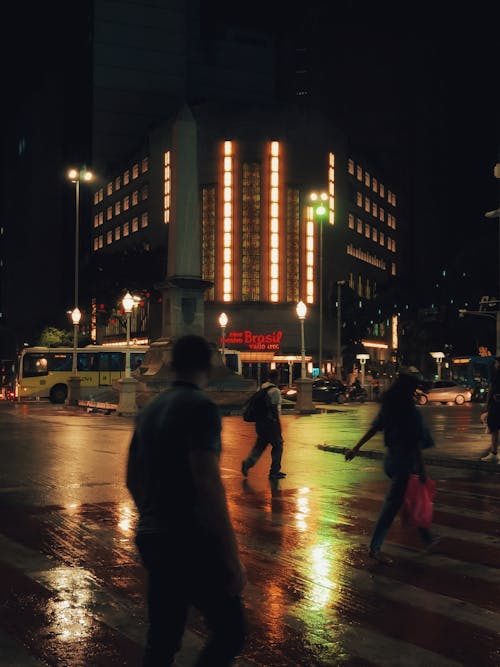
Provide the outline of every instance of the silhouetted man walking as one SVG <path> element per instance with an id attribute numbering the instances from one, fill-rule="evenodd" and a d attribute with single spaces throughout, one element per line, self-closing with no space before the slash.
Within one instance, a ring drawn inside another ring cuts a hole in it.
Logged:
<path id="1" fill-rule="evenodd" d="M 136 543 L 148 575 L 148 601 L 149 625 L 144 662 L 146 667 L 173 665 L 175 656 L 180 648 L 189 606 L 196 606 L 205 616 L 211 635 L 196 663 L 198 667 L 223 667 L 231 665 L 243 646 L 245 632 L 244 612 L 240 596 L 246 581 L 245 571 L 240 561 L 219 469 L 221 421 L 218 408 L 202 390 L 207 385 L 211 367 L 211 348 L 203 337 L 189 335 L 178 339 L 172 350 L 172 368 L 176 376 L 171 389 L 161 394 L 145 407 L 139 415 L 130 448 L 127 472 L 127 485 L 140 512 Z"/>

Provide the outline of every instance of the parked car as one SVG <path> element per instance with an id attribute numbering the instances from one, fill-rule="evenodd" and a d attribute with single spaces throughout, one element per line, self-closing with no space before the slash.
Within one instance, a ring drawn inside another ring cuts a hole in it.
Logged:
<path id="1" fill-rule="evenodd" d="M 348 388 L 338 380 L 322 378 L 313 381 L 312 388 L 312 398 L 313 402 L 321 402 L 330 404 L 335 402 L 341 404 L 347 400 L 348 392 Z M 297 397 L 297 389 L 296 385 L 281 387 L 281 393 L 283 398 L 288 400 L 295 401 Z"/>
<path id="2" fill-rule="evenodd" d="M 434 382 L 432 387 L 426 389 L 425 391 L 421 389 L 417 389 L 415 397 L 416 402 L 420 405 L 424 405 L 428 402 L 442 402 L 440 403 L 454 402 L 459 405 L 472 401 L 472 392 L 470 388 L 465 386 L 456 384 L 455 382 L 442 380 Z"/>

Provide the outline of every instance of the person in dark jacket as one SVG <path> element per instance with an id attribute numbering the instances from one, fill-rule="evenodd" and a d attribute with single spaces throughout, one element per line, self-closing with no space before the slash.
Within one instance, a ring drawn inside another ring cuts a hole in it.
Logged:
<path id="1" fill-rule="evenodd" d="M 433 445 L 432 436 L 424 424 L 420 410 L 415 405 L 414 396 L 417 386 L 416 378 L 407 374 L 400 374 L 383 396 L 381 408 L 372 425 L 354 447 L 345 451 L 345 457 L 347 461 L 351 460 L 363 445 L 367 442 L 379 431 L 383 431 L 385 448 L 384 469 L 391 482 L 383 505 L 373 531 L 369 552 L 370 557 L 382 563 L 391 563 L 390 559 L 380 551 L 386 535 L 403 504 L 408 481 L 411 474 L 419 474 L 421 483 L 426 483 L 426 475 L 421 448 Z M 427 549 L 438 541 L 427 528 L 418 528 L 420 535 Z"/>
<path id="2" fill-rule="evenodd" d="M 494 364 L 494 368 L 489 388 L 486 402 L 487 410 L 486 422 L 491 438 L 491 445 L 489 449 L 481 459 L 482 461 L 496 463 L 498 462 L 498 442 L 500 427 L 500 358 L 496 357 Z"/>

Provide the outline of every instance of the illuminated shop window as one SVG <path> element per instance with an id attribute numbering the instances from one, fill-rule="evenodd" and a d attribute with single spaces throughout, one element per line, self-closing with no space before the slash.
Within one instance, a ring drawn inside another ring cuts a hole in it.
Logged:
<path id="1" fill-rule="evenodd" d="M 350 157 L 348 160 L 348 173 L 352 175 L 354 175 L 355 168 L 354 163 L 354 162 Z"/>
<path id="2" fill-rule="evenodd" d="M 313 207 L 308 206 L 306 209 L 306 263 L 306 302 L 311 304 L 314 303 L 315 295 L 314 270 L 315 264 L 315 232 L 314 211 Z"/>
<path id="3" fill-rule="evenodd" d="M 256 162 L 244 162 L 242 166 L 242 226 L 241 231 L 242 255 L 242 301 L 260 301 L 261 297 L 261 203 L 261 165 Z"/>
<path id="4" fill-rule="evenodd" d="M 121 187 L 121 179 L 119 175 L 115 180 L 115 191 L 118 191 Z"/>
<path id="5" fill-rule="evenodd" d="M 356 172 L 356 177 L 358 181 L 362 181 L 363 179 L 363 171 L 361 166 L 359 165 L 357 165 Z"/>
<path id="6" fill-rule="evenodd" d="M 269 290 L 271 302 L 279 302 L 280 265 L 279 263 L 280 235 L 279 217 L 280 211 L 279 186 L 280 174 L 280 159 L 279 142 L 273 140 L 270 145 L 270 162 L 269 223 L 269 236 L 270 258 L 269 270 L 270 275 L 269 280 Z"/>
<path id="7" fill-rule="evenodd" d="M 137 179 L 139 175 L 139 167 L 138 163 L 137 163 L 133 165 L 132 170 L 132 179 Z"/>
<path id="8" fill-rule="evenodd" d="M 134 217 L 132 220 L 132 233 L 137 232 L 139 228 L 139 222 L 138 217 Z"/>
<path id="9" fill-rule="evenodd" d="M 348 217 L 348 225 L 350 229 L 354 229 L 355 227 L 354 216 L 353 214 L 349 214 Z"/>
<path id="10" fill-rule="evenodd" d="M 166 151 L 164 154 L 164 223 L 168 224 L 170 220 L 171 192 L 171 172 L 170 151 Z"/>
<path id="11" fill-rule="evenodd" d="M 233 142 L 229 140 L 224 141 L 223 204 L 223 260 L 222 264 L 223 274 L 223 301 L 228 302 L 233 301 L 233 197 L 234 175 Z"/>
<path id="12" fill-rule="evenodd" d="M 148 214 L 149 213 L 145 212 L 141 215 L 141 228 L 144 228 L 148 226 L 149 222 L 148 218 Z"/>
<path id="13" fill-rule="evenodd" d="M 215 258 L 216 236 L 216 190 L 215 186 L 204 186 L 202 189 L 202 275 L 203 279 L 215 283 Z M 213 287 L 205 292 L 205 299 L 209 301 L 213 301 L 215 296 Z"/>
<path id="14" fill-rule="evenodd" d="M 124 186 L 129 184 L 130 180 L 130 171 L 128 170 L 126 170 L 123 175 L 123 184 Z"/>
<path id="15" fill-rule="evenodd" d="M 329 216 L 329 224 L 333 225 L 335 221 L 335 158 L 334 153 L 330 152 L 329 155 L 328 185 Z"/>
<path id="16" fill-rule="evenodd" d="M 108 196 L 112 195 L 113 191 L 113 183 L 111 182 L 110 181 L 107 185 L 107 194 Z"/>
<path id="17" fill-rule="evenodd" d="M 141 173 L 143 174 L 147 172 L 149 168 L 149 162 L 148 157 L 144 157 L 141 163 Z"/>

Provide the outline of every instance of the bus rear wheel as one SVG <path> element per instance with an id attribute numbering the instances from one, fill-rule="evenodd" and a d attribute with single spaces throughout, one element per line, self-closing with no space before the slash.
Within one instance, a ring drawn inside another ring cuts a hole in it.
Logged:
<path id="1" fill-rule="evenodd" d="M 56 404 L 60 404 L 64 403 L 67 397 L 68 390 L 66 385 L 62 384 L 55 384 L 50 391 L 49 398 L 51 402 Z"/>

